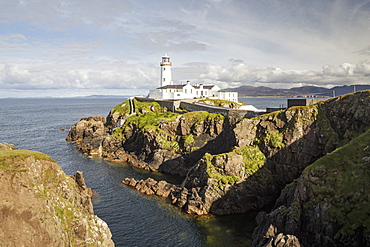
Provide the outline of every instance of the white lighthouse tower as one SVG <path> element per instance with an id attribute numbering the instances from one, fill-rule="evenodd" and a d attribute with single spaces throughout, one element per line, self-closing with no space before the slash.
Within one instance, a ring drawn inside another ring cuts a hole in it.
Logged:
<path id="1" fill-rule="evenodd" d="M 171 72 L 172 62 L 170 62 L 170 57 L 166 55 L 164 55 L 163 57 L 162 55 L 162 60 L 160 64 L 161 68 L 161 80 L 160 85 L 161 87 L 173 84 Z"/>

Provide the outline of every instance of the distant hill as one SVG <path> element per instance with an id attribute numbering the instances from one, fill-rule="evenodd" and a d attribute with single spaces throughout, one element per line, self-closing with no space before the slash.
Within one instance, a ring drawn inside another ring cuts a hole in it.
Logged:
<path id="1" fill-rule="evenodd" d="M 327 89 L 329 88 L 311 86 L 297 87 L 289 89 L 279 89 L 267 87 L 262 87 L 264 86 L 257 87 L 247 85 L 236 88 L 228 88 L 223 91 L 236 91 L 239 93 L 239 97 L 248 96 L 269 96 L 292 97 L 330 97 L 334 95 L 338 96 L 354 92 L 355 91 L 370 90 L 370 85 L 363 85 L 339 86 Z"/>

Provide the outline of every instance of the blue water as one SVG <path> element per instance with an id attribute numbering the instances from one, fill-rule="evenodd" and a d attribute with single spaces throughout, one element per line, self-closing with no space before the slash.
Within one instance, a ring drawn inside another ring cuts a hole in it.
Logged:
<path id="1" fill-rule="evenodd" d="M 267 107 L 287 107 L 287 99 L 289 98 L 281 97 L 276 98 L 268 97 L 247 97 L 243 98 L 239 98 L 239 102 L 240 101 L 248 105 L 252 105 L 258 109 L 262 110 L 266 110 Z"/>
<path id="2" fill-rule="evenodd" d="M 74 144 L 65 141 L 69 128 L 83 117 L 98 115 L 107 116 L 111 108 L 125 100 L 124 98 L 69 98 L 67 99 L 0 99 L 0 142 L 7 142 L 13 144 L 18 148 L 39 151 L 49 155 L 60 164 L 66 174 L 72 175 L 78 170 L 83 172 L 87 185 L 96 191 L 98 195 L 93 201 L 95 213 L 101 218 L 107 222 L 113 235 L 113 240 L 117 246 L 251 246 L 251 235 L 255 226 L 254 219 L 255 213 L 232 216 L 216 217 L 212 216 L 202 217 L 189 216 L 169 204 L 163 199 L 155 197 L 145 196 L 120 183 L 125 177 L 133 177 L 137 179 L 144 179 L 150 177 L 157 179 L 163 179 L 174 183 L 178 182 L 178 178 L 164 174 L 144 172 L 126 165 L 121 165 L 109 163 L 101 159 L 90 159 L 76 150 Z M 269 99 L 266 100 L 264 107 L 269 106 Z"/>

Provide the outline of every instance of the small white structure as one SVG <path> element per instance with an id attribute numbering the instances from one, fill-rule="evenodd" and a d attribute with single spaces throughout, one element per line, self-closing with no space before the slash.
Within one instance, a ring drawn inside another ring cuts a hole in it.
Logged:
<path id="1" fill-rule="evenodd" d="M 171 71 L 172 63 L 169 56 L 165 55 L 166 56 L 162 56 L 162 62 L 160 63 L 161 69 L 161 76 L 160 87 L 149 91 L 149 98 L 164 100 L 178 100 L 185 99 L 204 98 L 206 97 L 211 98 L 215 98 L 232 101 L 234 102 L 238 102 L 238 92 L 228 92 L 220 91 L 220 88 L 216 85 L 208 85 L 198 84 L 192 85 L 188 82 L 178 85 L 173 85 Z"/>

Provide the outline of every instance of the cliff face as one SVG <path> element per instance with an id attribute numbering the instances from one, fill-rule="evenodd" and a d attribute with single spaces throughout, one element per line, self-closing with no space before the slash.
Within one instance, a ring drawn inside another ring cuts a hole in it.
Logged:
<path id="1" fill-rule="evenodd" d="M 0 223 L 0 236 L 3 246 L 114 246 L 109 228 L 105 222 L 93 214 L 93 207 L 91 201 L 92 191 L 86 187 L 81 172 L 77 172 L 75 176 L 66 176 L 59 165 L 48 156 L 38 152 L 15 149 L 13 145 L 5 144 L 0 144 Z"/>
<path id="2" fill-rule="evenodd" d="M 117 161 L 128 162 L 132 165 L 140 168 L 152 171 L 158 171 L 185 176 L 189 168 L 195 164 L 204 154 L 206 151 L 215 153 L 221 150 L 227 150 L 231 143 L 224 141 L 214 146 L 215 139 L 224 131 L 224 127 L 227 123 L 222 115 L 205 112 L 191 112 L 183 114 L 178 114 L 167 111 L 167 109 L 159 106 L 156 102 L 147 103 L 143 103 L 133 100 L 132 103 L 134 110 L 130 110 L 130 102 L 127 101 L 113 108 L 105 121 L 105 118 L 97 116 L 96 117 L 84 118 L 74 125 L 68 135 L 67 140 L 79 143 L 77 147 L 83 152 L 88 155 L 97 155 Z"/>
<path id="3" fill-rule="evenodd" d="M 364 92 L 323 102 L 317 105 L 306 107 L 294 107 L 284 111 L 276 112 L 251 119 L 244 119 L 235 125 L 228 139 L 234 139 L 236 144 L 232 151 L 215 155 L 206 154 L 189 172 L 181 187 L 171 193 L 171 201 L 189 213 L 202 214 L 212 213 L 217 214 L 243 213 L 251 209 L 260 209 L 273 204 L 286 184 L 290 183 L 302 173 L 303 169 L 321 157 L 347 142 L 353 137 L 364 131 L 369 125 L 370 115 L 368 110 L 369 104 L 369 92 Z"/>
<path id="4" fill-rule="evenodd" d="M 370 223 L 370 210 L 369 206 L 370 194 L 370 129 L 344 146 L 321 158 L 305 169 L 300 177 L 284 189 L 275 204 L 274 209 L 271 213 L 261 212 L 257 218 L 258 227 L 254 230 L 254 246 L 263 246 L 280 233 L 295 235 L 306 246 L 370 246 L 370 231 L 368 227 Z"/>
<path id="5" fill-rule="evenodd" d="M 189 213 L 200 214 L 212 213 L 217 215 L 246 212 L 251 209 L 260 210 L 273 206 L 283 189 L 291 182 L 304 180 L 304 170 L 316 161 L 360 136 L 370 127 L 370 91 L 364 91 L 324 101 L 312 106 L 291 108 L 250 119 L 244 119 L 231 126 L 228 121 L 213 115 L 205 115 L 201 118 L 190 117 L 190 113 L 179 115 L 165 112 L 159 113 L 147 106 L 144 113 L 139 106 L 135 108 L 136 115 L 132 117 L 125 113 L 118 113 L 118 108 L 112 110 L 105 125 L 108 129 L 106 136 L 99 146 L 104 157 L 117 157 L 122 160 L 127 160 L 139 167 L 151 170 L 178 173 L 186 176 L 181 186 L 172 186 L 164 182 L 148 181 L 135 181 L 128 179 L 123 182 L 149 195 L 153 194 L 168 197 L 172 203 Z M 328 212 L 329 204 L 318 204 L 321 208 L 315 208 L 302 217 L 303 213 L 295 214 L 302 207 L 307 207 L 299 201 L 292 199 L 296 193 L 309 193 L 303 198 L 315 198 L 308 187 L 296 186 L 290 186 L 283 191 L 282 197 L 277 202 L 276 210 L 270 214 L 261 214 L 258 221 L 260 225 L 255 235 L 256 245 L 269 244 L 273 246 L 286 239 L 295 244 L 299 243 L 294 234 L 305 243 L 318 243 L 322 240 L 326 243 L 345 243 L 348 239 L 340 237 L 341 227 L 330 223 L 327 235 L 331 239 L 326 242 L 321 237 L 320 230 L 301 234 L 302 226 L 317 227 L 325 232 L 324 222 L 338 222 L 338 215 L 345 215 L 352 211 L 338 211 L 334 214 Z M 335 173 L 328 172 L 328 177 L 319 177 L 323 174 L 319 172 L 314 176 L 309 178 L 316 184 L 335 179 Z M 335 203 L 351 201 L 352 196 L 339 196 Z M 298 225 L 309 220 L 316 221 L 314 225 Z M 364 222 L 358 234 L 363 234 L 362 227 L 367 229 Z M 323 220 L 317 219 L 317 215 L 323 216 Z M 309 242 L 308 237 L 317 239 Z M 122 126 L 114 129 L 113 125 Z"/>

